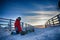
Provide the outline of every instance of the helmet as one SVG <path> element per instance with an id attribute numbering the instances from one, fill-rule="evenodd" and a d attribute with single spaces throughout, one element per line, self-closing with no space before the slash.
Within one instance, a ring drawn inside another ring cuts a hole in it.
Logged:
<path id="1" fill-rule="evenodd" d="M 18 17 L 19 20 L 21 20 L 21 17 Z"/>

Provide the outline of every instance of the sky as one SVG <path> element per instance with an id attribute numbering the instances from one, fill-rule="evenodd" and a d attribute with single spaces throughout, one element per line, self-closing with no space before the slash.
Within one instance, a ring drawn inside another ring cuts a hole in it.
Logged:
<path id="1" fill-rule="evenodd" d="M 44 25 L 47 20 L 60 13 L 57 11 L 57 6 L 58 0 L 1 0 L 0 3 L 0 18 L 5 18 L 12 19 L 16 20 L 15 19 L 20 16 L 22 20 L 20 21 L 23 22 L 33 25 Z"/>

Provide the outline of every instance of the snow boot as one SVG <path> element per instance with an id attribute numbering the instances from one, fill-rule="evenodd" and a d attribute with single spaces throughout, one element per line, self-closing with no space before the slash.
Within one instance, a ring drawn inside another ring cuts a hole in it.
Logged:
<path id="1" fill-rule="evenodd" d="M 20 33 L 21 35 L 25 35 L 27 33 L 25 31 L 21 31 Z"/>

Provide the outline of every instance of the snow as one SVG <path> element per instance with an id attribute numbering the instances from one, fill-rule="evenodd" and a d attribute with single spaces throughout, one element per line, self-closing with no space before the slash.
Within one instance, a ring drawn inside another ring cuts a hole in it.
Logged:
<path id="1" fill-rule="evenodd" d="M 8 31 L 4 32 L 6 31 L 2 32 L 0 29 L 0 40 L 60 40 L 60 27 L 50 27 L 46 28 L 35 28 L 35 32 L 32 32 L 25 35 L 19 35 L 21 34 L 15 35 L 10 35 L 10 32 Z"/>

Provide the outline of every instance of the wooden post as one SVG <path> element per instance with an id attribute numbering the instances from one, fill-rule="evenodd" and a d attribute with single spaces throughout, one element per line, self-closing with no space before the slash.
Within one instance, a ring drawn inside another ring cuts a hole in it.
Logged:
<path id="1" fill-rule="evenodd" d="M 59 26 L 60 24 L 60 15 L 57 15 L 58 20 L 59 22 Z"/>
<path id="2" fill-rule="evenodd" d="M 11 20 L 10 18 L 9 25 L 9 29 L 11 32 Z"/>
<path id="3" fill-rule="evenodd" d="M 49 19 L 48 22 L 49 24 L 47 25 L 51 26 L 50 21 Z"/>
<path id="4" fill-rule="evenodd" d="M 53 25 L 52 23 L 53 27 L 55 24 L 54 23 L 54 19 L 52 18 Z"/>
<path id="5" fill-rule="evenodd" d="M 22 21 L 22 29 L 24 24 Z"/>
<path id="6" fill-rule="evenodd" d="M 45 28 L 46 28 L 48 24 L 47 23 L 46 21 Z"/>
<path id="7" fill-rule="evenodd" d="M 25 27 L 27 27 L 26 23 L 25 22 Z"/>
<path id="8" fill-rule="evenodd" d="M 47 27 L 46 23 L 45 25 L 45 29 Z"/>

